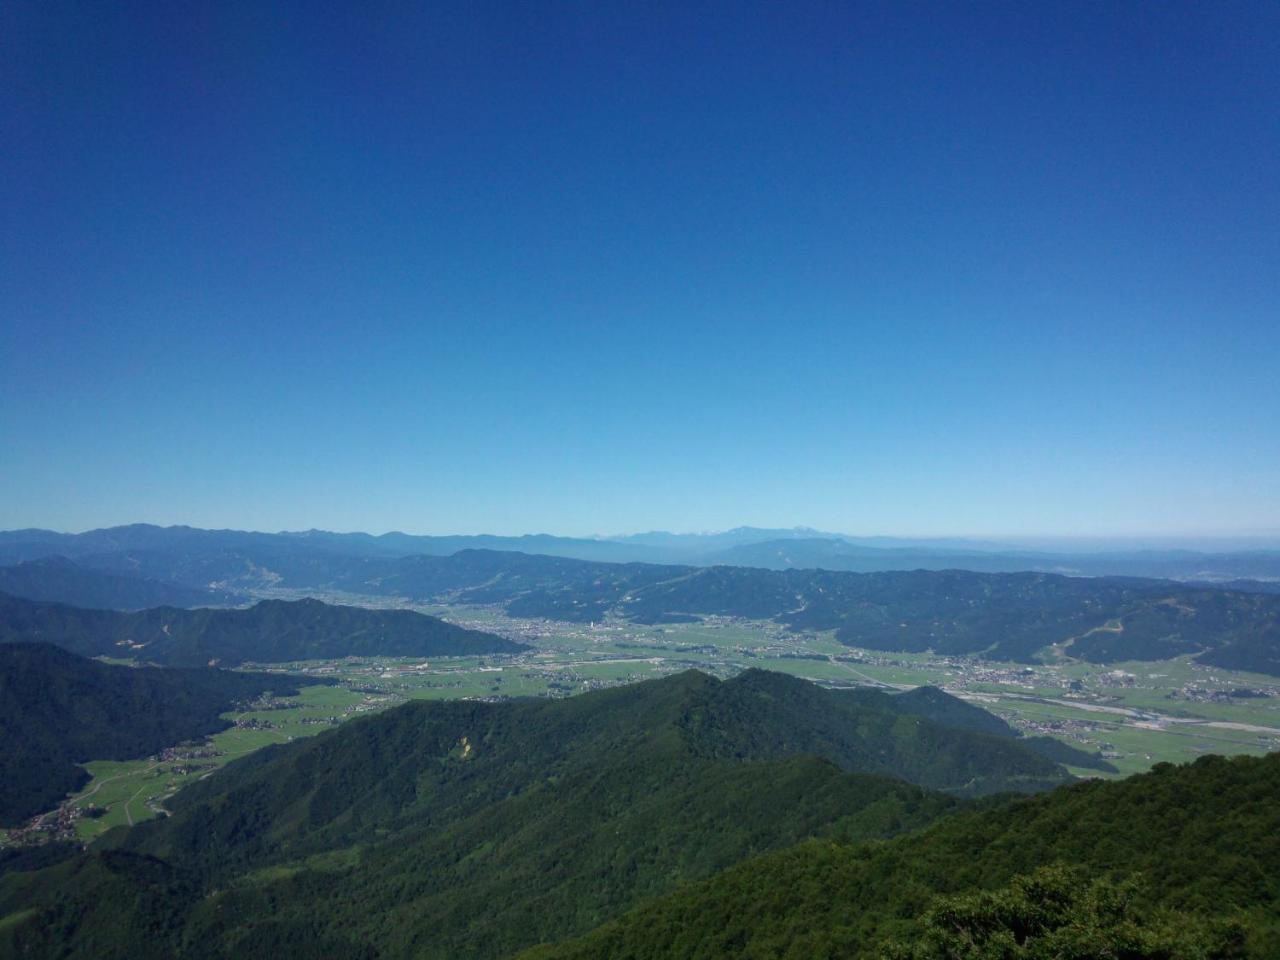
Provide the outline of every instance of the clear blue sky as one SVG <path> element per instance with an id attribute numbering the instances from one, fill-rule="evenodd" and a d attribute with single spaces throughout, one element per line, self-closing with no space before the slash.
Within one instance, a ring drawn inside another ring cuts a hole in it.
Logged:
<path id="1" fill-rule="evenodd" d="M 75 530 L 132 521 L 239 527 L 574 534 L 801 524 L 853 533 L 994 535 L 1275 532 L 1280 529 L 1280 3 L 691 3 L 350 4 L 8 3 L 0 10 L 0 524 Z"/>

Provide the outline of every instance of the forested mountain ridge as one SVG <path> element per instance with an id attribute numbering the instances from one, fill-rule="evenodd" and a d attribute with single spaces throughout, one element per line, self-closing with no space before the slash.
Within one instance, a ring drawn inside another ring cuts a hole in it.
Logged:
<path id="1" fill-rule="evenodd" d="M 725 682 L 692 670 L 664 678 L 585 694 L 562 700 L 531 699 L 492 703 L 419 701 L 285 749 L 266 750 L 183 792 L 172 802 L 173 818 L 131 833 L 130 845 L 162 857 L 180 849 L 217 847 L 216 833 L 202 810 L 235 810 L 237 837 L 248 838 L 244 819 L 267 803 L 260 821 L 270 827 L 252 839 L 250 860 L 270 859 L 278 849 L 297 851 L 363 841 L 362 823 L 377 822 L 379 832 L 414 823 L 424 809 L 437 818 L 456 784 L 465 783 L 464 803 L 500 799 L 590 760 L 595 767 L 649 745 L 683 759 L 759 762 L 815 755 L 845 770 L 897 777 L 925 787 L 972 793 L 1014 788 L 1039 789 L 1071 781 L 1058 765 L 1038 755 L 1019 740 L 951 726 L 844 691 L 830 691 L 789 675 L 750 669 Z M 425 768 L 433 771 L 440 756 L 466 762 L 459 766 L 446 765 L 429 794 L 417 783 Z M 491 793 L 476 793 L 480 775 L 493 778 Z"/>
<path id="2" fill-rule="evenodd" d="M 942 569 L 857 573 L 830 570 L 631 562 L 618 563 L 472 548 L 439 555 L 464 544 L 513 545 L 502 538 L 418 538 L 395 534 L 266 534 L 136 526 L 72 536 L 30 530 L 0 534 L 0 556 L 24 557 L 52 550 L 72 551 L 80 564 L 204 588 L 346 591 L 353 594 L 503 605 L 512 615 L 586 622 L 612 616 L 643 623 L 675 622 L 710 615 L 771 619 L 798 630 L 834 630 L 843 643 L 876 649 L 982 655 L 1030 662 L 1046 646 L 1069 643 L 1069 655 L 1099 663 L 1195 654 L 1206 664 L 1280 675 L 1280 595 L 1259 589 L 1225 590 L 1199 584 L 1111 577 L 1085 578 L 1038 572 L 1005 573 Z M 518 538 L 520 548 L 575 552 L 557 538 Z M 807 542 L 792 538 L 777 549 L 796 550 Z M 844 553 L 881 549 L 846 544 Z M 595 557 L 606 541 L 587 540 Z M 942 555 L 963 563 L 963 555 L 944 551 Z M 633 543 L 632 550 L 652 549 L 650 543 Z"/>
<path id="3" fill-rule="evenodd" d="M 88 774 L 75 764 L 90 760 L 129 759 L 145 756 L 162 748 L 217 732 L 231 725 L 219 716 L 235 704 L 269 691 L 282 696 L 296 693 L 300 684 L 328 682 L 284 676 L 203 669 L 134 668 L 102 664 L 46 643 L 0 645 L 0 825 L 11 826 L 49 808 L 88 781 Z"/>
<path id="4" fill-rule="evenodd" d="M 906 692 L 890 694 L 879 688 L 865 687 L 844 691 L 842 695 L 879 708 L 901 713 L 922 716 L 940 725 L 1007 738 L 1017 738 L 1022 745 L 1056 763 L 1115 773 L 1117 768 L 1103 759 L 1100 752 L 1089 753 L 1054 737 L 1040 736 L 1023 738 L 1019 732 L 998 716 L 932 686 L 920 686 Z"/>
<path id="5" fill-rule="evenodd" d="M 1120 781 L 1083 783 L 985 811 L 959 812 L 916 834 L 878 845 L 816 841 L 747 861 L 712 878 L 646 904 L 580 940 L 528 951 L 521 960 L 636 960 L 661 957 L 699 959 L 731 956 L 880 958 L 890 940 L 911 943 L 923 934 L 918 920 L 935 896 L 998 887 L 1045 864 L 1065 864 L 1093 877 L 1140 878 L 1138 906 L 1166 909 L 1178 916 L 1239 921 L 1246 933 L 1243 956 L 1265 960 L 1280 955 L 1280 810 L 1280 753 L 1262 757 L 1207 757 L 1187 766 L 1158 765 L 1153 771 Z M 1202 954 L 1167 954 L 1189 960 Z"/>
<path id="6" fill-rule="evenodd" d="M 0 594 L 0 643 L 46 641 L 87 656 L 129 657 L 166 666 L 234 666 L 246 661 L 273 662 L 358 655 L 421 656 L 517 653 L 528 648 L 492 634 L 463 628 L 432 617 L 405 610 L 379 610 L 326 604 L 316 600 L 263 601 L 247 609 L 193 609 L 159 608 L 134 612 L 86 609 L 59 604 L 34 602 Z"/>
<path id="7" fill-rule="evenodd" d="M 552 701 L 414 702 L 301 742 L 259 751 L 173 797 L 170 817 L 106 836 L 88 857 L 0 880 L 0 913 L 30 912 L 0 928 L 16 950 L 56 945 L 70 956 L 87 955 L 91 944 L 110 957 L 134 951 L 245 958 L 314 953 L 332 957 L 500 957 L 544 939 L 583 933 L 642 899 L 715 873 L 747 856 L 817 836 L 854 840 L 892 836 L 962 807 L 962 801 L 876 774 L 889 770 L 959 788 L 1067 781 L 1060 769 L 1014 740 L 938 725 L 920 715 L 884 710 L 786 676 L 751 671 L 724 683 L 692 671 L 658 680 Z M 160 938 L 148 944 L 119 931 L 119 917 L 130 913 Z M 82 883 L 98 891 L 92 903 L 67 890 Z"/>
<path id="8" fill-rule="evenodd" d="M 63 557 L 56 556 L 22 562 L 12 566 L 0 567 L 0 592 L 26 599 L 60 603 L 87 608 L 133 610 L 164 606 L 178 607 L 227 606 L 244 600 L 233 594 L 83 566 Z"/>
<path id="9" fill-rule="evenodd" d="M 615 616 L 642 623 L 677 622 L 715 615 L 774 620 L 796 630 L 834 630 L 842 643 L 874 649 L 984 655 L 994 658 L 1029 661 L 1044 647 L 1067 642 L 1069 655 L 1096 662 L 1167 658 L 1190 653 L 1211 664 L 1280 675 L 1280 596 L 1219 590 L 1170 582 L 1112 578 L 1090 579 L 1037 573 L 985 574 L 957 570 L 869 573 L 608 563 L 464 550 L 450 557 L 414 557 L 356 566 L 333 585 L 359 592 L 477 604 L 501 603 L 511 615 L 585 622 Z"/>

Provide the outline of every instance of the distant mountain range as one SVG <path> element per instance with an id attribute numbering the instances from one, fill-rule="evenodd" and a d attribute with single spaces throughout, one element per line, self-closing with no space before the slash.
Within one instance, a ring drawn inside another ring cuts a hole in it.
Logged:
<path id="1" fill-rule="evenodd" d="M 714 615 L 773 620 L 796 630 L 833 630 L 843 643 L 872 649 L 985 655 L 993 658 L 1031 661 L 1045 647 L 1064 644 L 1070 656 L 1097 662 L 1166 658 L 1190 653 L 1218 666 L 1280 675 L 1280 594 L 1263 588 L 1222 590 L 1196 582 L 1108 577 L 1072 577 L 1049 573 L 948 570 L 858 572 L 796 566 L 793 552 L 819 544 L 832 555 L 856 562 L 867 549 L 843 542 L 800 538 L 727 547 L 739 560 L 776 560 L 763 566 L 616 563 L 515 552 L 467 549 L 448 554 L 398 554 L 411 545 L 393 535 L 255 534 L 175 528 L 133 527 L 51 540 L 51 548 L 91 551 L 113 544 L 120 552 L 83 554 L 75 561 L 27 561 L 0 574 L 23 582 L 28 593 L 61 598 L 59 590 L 78 596 L 91 590 L 115 596 L 114 607 L 133 607 L 139 591 L 174 590 L 288 590 L 467 604 L 500 604 L 513 616 L 587 622 L 615 617 L 645 624 L 674 623 Z M 369 636 L 387 637 L 392 613 L 367 614 L 388 619 L 365 628 L 353 623 L 343 636 L 364 638 L 358 643 L 281 643 L 272 656 L 288 660 L 321 650 L 371 651 Z M 193 665 L 228 657 L 264 659 L 225 637 L 214 647 L 188 642 L 180 662 Z M 111 643 L 146 642 L 149 657 L 176 656 L 169 638 L 114 630 Z M 0 535 L 0 549 L 33 552 L 38 531 Z M 243 614 L 206 612 L 175 620 L 184 624 L 229 624 Z M 283 633 L 274 625 L 267 634 L 252 627 L 254 650 Z M 375 652 L 416 651 L 423 647 L 397 642 Z M 135 625 L 176 619 L 137 614 Z M 148 577 L 157 582 L 130 590 L 131 578 Z M 966 554 L 976 567 L 996 554 Z M 105 648 L 81 641 L 79 652 L 100 653 Z M 876 563 L 896 551 L 876 547 Z M 725 537 L 750 537 L 750 531 L 735 531 Z M 340 552 L 337 543 L 359 552 Z"/>
<path id="2" fill-rule="evenodd" d="M 300 685 L 328 682 L 275 674 L 257 674 L 205 669 L 183 670 L 109 666 L 46 643 L 0 644 L 0 772 L 0 825 L 12 826 L 57 804 L 65 794 L 79 789 L 90 777 L 78 764 L 90 760 L 121 760 L 142 757 L 190 739 L 201 738 L 230 726 L 220 715 L 237 703 L 269 691 L 282 696 L 296 693 Z"/>
<path id="3" fill-rule="evenodd" d="M 1210 554 L 1181 550 L 1060 554 L 1041 552 L 1018 552 L 912 546 L 869 546 L 841 539 L 810 538 L 760 541 L 740 545 L 700 556 L 699 563 L 762 567 L 772 569 L 820 569 L 871 572 L 898 570 L 965 570 L 979 572 L 1046 572 L 1077 576 L 1131 576 L 1151 578 L 1206 581 L 1263 578 L 1263 585 L 1280 577 L 1280 551 L 1262 551 Z"/>
<path id="4" fill-rule="evenodd" d="M 993 574 L 952 570 L 872 573 L 602 563 L 484 551 L 463 551 L 449 557 L 413 557 L 352 565 L 328 586 L 363 593 L 467 604 L 502 604 L 510 615 L 578 622 L 601 621 L 611 617 L 647 624 L 688 622 L 709 615 L 773 620 L 796 630 L 833 630 L 840 641 L 857 647 L 1031 661 L 1047 646 L 1066 643 L 1069 656 L 1096 662 L 1164 659 L 1189 653 L 1218 666 L 1280 675 L 1280 595 L 1229 591 L 1172 582 L 1126 578 L 1078 578 L 1039 573 Z"/>
<path id="5" fill-rule="evenodd" d="M 419 554 L 448 555 L 463 549 L 491 549 L 614 561 L 659 560 L 660 554 L 644 545 L 604 540 L 559 537 L 545 534 L 510 537 L 484 535 L 462 536 L 418 536 L 396 533 L 378 535 L 318 531 L 267 533 L 138 524 L 71 534 L 35 529 L 0 532 L 0 562 L 11 563 L 59 554 L 90 565 L 147 573 L 159 557 L 202 559 L 188 569 L 179 564 L 169 569 L 179 575 L 161 578 L 185 581 L 196 570 L 226 570 L 232 577 L 243 570 L 242 558 L 265 561 L 267 566 L 303 563 L 307 557 L 335 557 L 386 558 Z M 211 561 L 219 556 L 227 563 L 221 569 Z"/>
<path id="6" fill-rule="evenodd" d="M 0 644 L 37 641 L 55 644 L 85 656 L 126 657 L 166 666 L 213 666 L 232 667 L 246 661 L 272 662 L 352 656 L 423 656 L 516 653 L 528 648 L 492 634 L 466 629 L 423 614 L 404 610 L 379 610 L 326 604 L 316 600 L 263 601 L 248 609 L 181 609 L 164 607 L 129 613 L 31 601 L 0 594 Z"/>
<path id="7" fill-rule="evenodd" d="M 853 538 L 806 529 L 767 529 L 744 527 L 717 534 L 646 533 L 614 538 L 567 538 L 543 534 L 517 537 L 339 533 L 312 530 L 298 533 L 262 533 L 139 524 L 72 535 L 34 529 L 0 532 L 0 564 L 62 555 L 86 566 L 208 589 L 234 591 L 268 585 L 276 578 L 295 581 L 314 578 L 342 559 L 391 559 L 414 555 L 446 556 L 467 548 L 509 551 L 605 562 L 639 562 L 707 566 L 720 564 L 785 569 L 822 569 L 867 572 L 924 569 L 964 569 L 982 572 L 1049 572 L 1085 576 L 1136 576 L 1184 580 L 1280 582 L 1280 548 L 1201 552 L 1179 549 L 1029 550 L 987 541 L 948 539 Z"/>

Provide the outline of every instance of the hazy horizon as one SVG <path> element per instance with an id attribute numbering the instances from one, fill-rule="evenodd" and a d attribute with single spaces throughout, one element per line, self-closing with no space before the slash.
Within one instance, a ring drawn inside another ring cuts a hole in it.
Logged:
<path id="1" fill-rule="evenodd" d="M 1262 4 L 1061 6 L 745 5 L 733 15 L 687 5 L 387 9 L 214 6 L 198 17 L 168 4 L 10 4 L 0 15 L 0 303 L 0 525 L 86 529 L 144 518 L 209 527 L 544 531 L 579 536 L 619 529 L 728 529 L 743 522 L 922 537 L 1197 537 L 1280 530 L 1280 243 L 1279 6 Z"/>
<path id="2" fill-rule="evenodd" d="M 1280 550 L 1280 530 L 1251 533 L 1192 533 L 1088 535 L 928 534 L 862 533 L 803 525 L 738 524 L 732 527 L 688 530 L 649 529 L 618 533 L 569 533 L 554 530 L 534 529 L 514 532 L 486 530 L 341 529 L 316 525 L 296 528 L 273 528 L 242 525 L 202 525 L 190 523 L 157 523 L 146 520 L 117 524 L 103 524 L 77 529 L 64 529 L 38 524 L 24 524 L 2 528 L 0 532 L 39 530 L 72 535 L 125 526 L 147 526 L 297 535 L 318 532 L 342 535 L 365 534 L 372 536 L 400 535 L 430 537 L 484 537 L 507 538 L 542 537 L 611 541 L 654 535 L 682 537 L 711 537 L 740 530 L 786 533 L 807 533 L 820 538 L 843 538 L 854 541 L 889 541 L 890 549 L 914 544 L 970 546 L 977 550 L 994 547 L 1016 551 L 1057 553 L 1159 550 L 1186 550 L 1204 552 L 1226 552 L 1256 550 Z"/>

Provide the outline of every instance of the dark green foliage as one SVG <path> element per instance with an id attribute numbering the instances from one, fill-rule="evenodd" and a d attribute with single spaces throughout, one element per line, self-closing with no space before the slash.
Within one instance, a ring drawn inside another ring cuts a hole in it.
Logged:
<path id="1" fill-rule="evenodd" d="M 1012 741 L 939 726 L 922 718 L 865 707 L 799 679 L 753 670 L 723 683 L 694 670 L 673 677 L 557 701 L 469 702 L 416 702 L 287 749 L 265 750 L 182 792 L 171 804 L 175 816 L 131 832 L 129 844 L 157 855 L 213 864 L 232 856 L 247 863 L 375 841 L 387 831 L 415 825 L 425 815 L 435 821 L 473 813 L 480 805 L 497 802 L 584 769 L 593 777 L 644 750 L 654 750 L 675 766 L 686 762 L 782 760 L 800 755 L 820 756 L 847 770 L 898 776 L 931 786 L 978 792 L 1023 781 L 1037 787 L 1065 781 L 1061 769 Z"/>
<path id="2" fill-rule="evenodd" d="M 693 672 L 558 701 L 414 702 L 302 742 L 260 751 L 175 796 L 170 817 L 111 834 L 102 843 L 131 856 L 157 858 L 181 871 L 199 893 L 169 903 L 175 919 L 169 947 L 188 956 L 274 957 L 323 948 L 325 957 L 358 956 L 356 944 L 373 945 L 382 957 L 498 957 L 542 940 L 581 934 L 644 899 L 707 877 L 749 856 L 820 835 L 846 842 L 893 836 L 960 808 L 961 801 L 895 780 L 852 770 L 891 771 L 954 787 L 1064 780 L 1061 771 L 1010 739 L 939 726 L 920 716 L 881 709 L 792 678 L 752 671 L 725 682 Z M 33 873 L 12 908 L 37 911 L 22 923 L 42 923 L 46 874 Z M 84 903 L 84 925 L 94 927 L 96 906 Z"/>
<path id="3" fill-rule="evenodd" d="M 1238 919 L 1248 932 L 1246 955 L 1262 960 L 1280 955 L 1280 922 L 1274 909 L 1280 895 L 1280 753 L 1263 758 L 1204 758 L 1183 768 L 1161 763 L 1151 773 L 1116 782 L 1086 782 L 988 810 L 962 812 L 916 834 L 880 846 L 814 841 L 749 861 L 641 907 L 579 941 L 529 953 L 530 958 L 683 958 L 878 957 L 889 944 L 920 935 L 916 921 L 938 894 L 964 894 L 1006 885 L 1016 876 L 1058 863 L 1085 868 L 1096 877 L 1110 878 L 1142 873 L 1146 882 L 1132 900 L 1137 911 L 1160 909 L 1194 917 Z"/>
<path id="4" fill-rule="evenodd" d="M 1118 884 L 1102 879 L 1090 879 L 1085 871 L 1053 865 L 1016 878 L 1004 889 L 937 898 L 920 920 L 914 942 L 890 943 L 886 960 L 1097 960 L 1104 957 L 1131 960 L 1224 960 L 1243 956 L 1243 931 L 1237 924 L 1208 922 L 1198 917 L 1136 910 L 1134 901 L 1142 886 L 1135 878 Z"/>
<path id="5" fill-rule="evenodd" d="M 1017 736 L 1015 729 L 998 716 L 933 686 L 920 686 L 889 698 L 889 702 L 896 711 L 918 714 L 949 726 L 1002 736 Z"/>
<path id="6" fill-rule="evenodd" d="M 33 602 L 0 594 L 0 643 L 38 640 L 56 644 L 86 656 L 126 656 L 167 666 L 235 666 L 245 661 L 272 662 L 351 656 L 432 656 L 522 652 L 527 647 L 492 634 L 462 628 L 432 617 L 405 610 L 379 610 L 327 604 L 310 599 L 293 602 L 268 600 L 247 609 L 178 609 L 165 607 L 129 613 L 107 610 L 90 610 L 58 604 Z"/>
<path id="7" fill-rule="evenodd" d="M 1118 768 L 1104 759 L 1100 751 L 1088 752 L 1081 750 L 1053 737 L 1046 736 L 1024 738 L 1021 742 L 1027 747 L 1049 760 L 1059 764 L 1113 773 L 1118 772 Z"/>
<path id="8" fill-rule="evenodd" d="M 1212 649 L 1198 658 L 1202 662 L 1234 670 L 1241 670 L 1280 676 L 1280 617 L 1266 621 L 1253 624 L 1228 640 L 1225 644 Z"/>
<path id="9" fill-rule="evenodd" d="M 30 846 L 9 846 L 0 848 L 0 878 L 6 873 L 38 870 L 72 858 L 80 851 L 80 845 L 70 842 L 56 841 Z"/>
<path id="10" fill-rule="evenodd" d="M 89 776 L 75 764 L 94 759 L 126 759 L 145 756 L 162 748 L 224 729 L 231 724 L 219 716 L 237 703 L 268 691 L 283 695 L 297 693 L 299 679 L 277 675 L 254 674 L 205 669 L 167 669 L 108 666 L 48 644 L 0 644 L 0 798 L 0 824 L 12 826 L 57 804 L 65 794 L 80 788 Z"/>
<path id="11" fill-rule="evenodd" d="M 64 958 L 68 960 L 92 960 L 112 956 L 164 960 L 174 957 L 172 944 L 178 917 L 173 905 L 191 901 L 197 891 L 181 872 L 155 859 L 110 851 L 79 856 L 40 872 L 42 903 L 38 912 L 25 905 L 28 875 L 13 873 L 0 878 L 0 915 L 9 914 L 0 919 L 0 956 L 19 958 Z"/>
<path id="12" fill-rule="evenodd" d="M 500 957 L 536 941 L 586 931 L 645 897 L 668 891 L 679 881 L 702 879 L 754 852 L 768 851 L 818 833 L 861 838 L 887 835 L 925 823 L 951 808 L 951 802 L 896 782 L 840 772 L 830 764 L 805 758 L 767 763 L 676 761 L 663 751 L 641 749 L 591 772 L 576 765 L 554 782 L 546 782 L 472 813 L 443 817 L 438 829 L 411 828 L 398 832 L 395 840 L 363 846 L 354 863 L 331 870 L 320 864 L 275 882 L 239 885 L 191 912 L 187 943 L 214 943 L 235 956 L 266 956 L 253 951 L 259 924 L 295 924 L 316 913 L 330 919 L 334 929 L 357 929 L 361 940 L 378 943 L 384 956 Z"/>
<path id="13" fill-rule="evenodd" d="M 754 669 L 712 689 L 702 702 L 689 710 L 682 722 L 695 742 L 709 755 L 739 758 L 772 758 L 802 753 L 826 757 L 844 767 L 895 776 L 929 787 L 978 794 L 1011 789 L 1035 789 L 1055 785 L 1064 779 L 1060 768 L 1006 733 L 986 733 L 969 713 L 986 714 L 938 690 L 935 697 L 892 696 L 869 690 L 831 692 L 788 675 Z"/>
<path id="14" fill-rule="evenodd" d="M 163 955 L 203 958 L 497 958 L 542 941 L 560 945 L 529 950 L 530 958 L 879 957 L 889 950 L 930 950 L 930 924 L 958 922 L 989 945 L 1002 928 L 1031 923 L 1072 949 L 1128 944 L 1137 959 L 1168 946 L 1170 960 L 1233 955 L 1232 931 L 1203 918 L 1233 918 L 1246 933 L 1244 956 L 1265 960 L 1280 946 L 1280 758 L 1207 759 L 1118 782 L 1081 782 L 1029 798 L 971 803 L 874 775 L 841 771 L 865 763 L 1002 778 L 1027 746 L 930 690 L 914 697 L 823 691 L 795 679 L 752 671 L 724 683 L 694 672 L 559 701 L 412 703 L 305 741 L 260 751 L 177 795 L 171 817 L 108 834 L 94 855 L 15 868 L 0 877 L 0 953 L 104 958 Z M 1088 872 L 1089 882 L 1069 891 L 1036 869 L 1057 864 Z M 903 702 L 981 730 L 945 727 L 903 709 Z M 1147 880 L 1142 888 L 1116 887 L 1137 872 Z"/>
<path id="15" fill-rule="evenodd" d="M 931 686 L 921 686 L 900 694 L 889 694 L 880 689 L 863 688 L 842 694 L 866 704 L 897 712 L 914 714 L 952 728 L 969 730 L 1007 738 L 1019 738 L 1020 734 L 1002 719 L 991 713 Z M 1051 737 L 1020 738 L 1020 744 L 1054 763 L 1116 773 L 1116 768 L 1104 760 L 1098 752 L 1088 753 Z"/>

